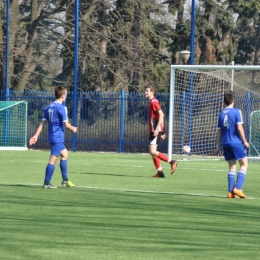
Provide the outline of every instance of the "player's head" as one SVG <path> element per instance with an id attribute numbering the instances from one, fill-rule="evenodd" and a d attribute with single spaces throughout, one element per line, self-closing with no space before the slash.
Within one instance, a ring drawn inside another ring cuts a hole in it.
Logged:
<path id="1" fill-rule="evenodd" d="M 55 97 L 56 99 L 60 99 L 62 98 L 64 102 L 66 100 L 67 94 L 67 89 L 65 87 L 61 86 L 57 87 L 55 89 Z"/>
<path id="2" fill-rule="evenodd" d="M 153 98 L 155 96 L 156 90 L 155 86 L 151 83 L 149 83 L 145 88 L 145 96 L 148 98 Z"/>
<path id="3" fill-rule="evenodd" d="M 229 92 L 225 92 L 224 95 L 224 104 L 227 106 L 232 105 L 230 104 L 234 103 L 234 95 L 233 91 L 227 91 Z"/>

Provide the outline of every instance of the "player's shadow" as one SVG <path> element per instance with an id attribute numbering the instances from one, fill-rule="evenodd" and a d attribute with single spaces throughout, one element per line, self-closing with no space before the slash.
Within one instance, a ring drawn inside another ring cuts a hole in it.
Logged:
<path id="1" fill-rule="evenodd" d="M 90 173 L 82 172 L 79 174 L 94 175 L 99 175 L 108 176 L 119 177 L 123 177 L 138 178 L 147 178 L 147 176 L 142 176 L 138 175 L 140 176 L 135 175 L 133 176 L 134 175 L 119 174 L 102 173 Z"/>
<path id="2" fill-rule="evenodd" d="M 134 193 L 151 193 L 161 195 L 179 196 L 198 197 L 213 198 L 215 198 L 225 199 L 226 201 L 227 197 L 225 196 L 217 195 L 201 194 L 194 194 L 173 192 L 164 192 L 156 191 L 150 192 L 152 191 L 138 190 L 125 190 L 125 192 Z M 238 200 L 238 197 L 237 198 Z"/>
<path id="3" fill-rule="evenodd" d="M 37 189 L 43 185 L 37 185 L 23 184 L 7 184 L 3 183 L 1 184 L 0 185 L 1 186 L 7 186 L 11 187 L 26 188 L 24 187 L 29 188 L 37 188 Z"/>

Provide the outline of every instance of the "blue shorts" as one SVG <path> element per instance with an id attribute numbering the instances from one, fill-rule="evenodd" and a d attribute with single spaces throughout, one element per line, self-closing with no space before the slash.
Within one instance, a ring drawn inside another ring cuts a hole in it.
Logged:
<path id="1" fill-rule="evenodd" d="M 239 160 L 244 158 L 247 157 L 247 153 L 245 148 L 244 147 L 242 143 L 235 143 L 231 144 L 227 144 L 223 145 L 223 147 L 224 157 L 226 161 L 234 160 Z"/>
<path id="2" fill-rule="evenodd" d="M 65 143 L 51 143 L 51 155 L 60 156 L 62 150 L 66 149 L 66 148 L 64 144 Z"/>

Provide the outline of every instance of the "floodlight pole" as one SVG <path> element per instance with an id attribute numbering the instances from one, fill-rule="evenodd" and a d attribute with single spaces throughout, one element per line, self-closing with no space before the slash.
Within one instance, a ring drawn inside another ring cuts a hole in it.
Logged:
<path id="1" fill-rule="evenodd" d="M 195 53 L 194 48 L 195 42 L 194 38 L 195 40 L 195 29 L 196 13 L 196 0 L 192 0 L 192 4 L 191 21 L 191 28 L 190 45 L 190 65 L 194 65 L 194 59 Z"/>
<path id="2" fill-rule="evenodd" d="M 8 101 L 9 101 L 10 98 L 9 83 L 8 77 L 9 73 L 9 38 L 10 20 L 10 0 L 6 0 L 6 45 L 5 62 L 5 67 L 6 65 L 5 72 L 5 100 Z"/>
<path id="3" fill-rule="evenodd" d="M 73 126 L 77 126 L 77 112 L 78 108 L 77 103 L 77 94 L 78 74 L 78 33 L 79 27 L 78 23 L 79 17 L 79 0 L 75 0 L 75 22 L 74 31 L 75 29 L 74 36 L 74 78 L 73 83 L 74 81 L 73 90 Z M 76 135 L 74 132 L 72 135 L 72 151 L 75 152 L 76 150 Z"/>

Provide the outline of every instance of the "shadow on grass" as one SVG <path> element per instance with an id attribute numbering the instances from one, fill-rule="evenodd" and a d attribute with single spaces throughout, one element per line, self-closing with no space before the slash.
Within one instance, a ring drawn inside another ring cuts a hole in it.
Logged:
<path id="1" fill-rule="evenodd" d="M 25 188 L 25 187 L 27 188 L 40 189 L 38 188 L 43 186 L 39 184 L 40 185 L 33 184 L 35 185 L 25 184 L 9 184 L 1 183 L 0 186 L 7 186 L 12 187 Z"/>
<path id="2" fill-rule="evenodd" d="M 216 195 L 202 194 L 185 193 L 169 192 L 152 191 L 133 190 L 129 190 L 125 189 L 127 190 L 122 190 L 126 192 L 144 193 L 149 193 L 163 195 L 169 195 L 180 196 L 184 196 L 201 197 L 208 197 L 226 199 L 228 198 L 225 196 Z"/>
<path id="3" fill-rule="evenodd" d="M 107 176 L 120 177 L 124 177 L 139 178 L 147 178 L 147 176 L 134 175 L 124 174 L 119 174 L 103 173 L 82 173 L 84 172 L 80 173 L 80 174 L 91 175 L 98 175 Z"/>

